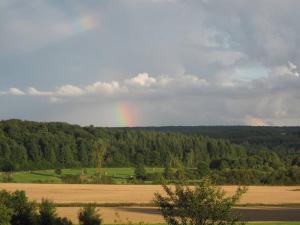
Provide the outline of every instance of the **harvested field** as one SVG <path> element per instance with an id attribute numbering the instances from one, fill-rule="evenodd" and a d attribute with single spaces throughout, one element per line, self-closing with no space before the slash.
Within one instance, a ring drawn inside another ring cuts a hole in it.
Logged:
<path id="1" fill-rule="evenodd" d="M 87 185 L 73 184 L 75 185 L 67 184 L 30 184 L 12 183 L 8 184 L 0 183 L 0 189 L 4 189 L 9 191 L 22 190 L 26 191 L 28 197 L 32 200 L 41 201 L 42 198 L 47 198 L 57 203 L 86 203 L 90 202 L 105 203 L 150 203 L 155 192 L 161 192 L 162 190 L 161 185 Z M 298 191 L 293 191 L 296 189 L 300 189 L 300 186 L 250 186 L 248 192 L 243 197 L 240 204 L 267 204 L 271 205 L 290 204 L 300 204 L 300 195 Z M 231 194 L 236 190 L 236 186 L 223 186 L 224 190 L 229 194 Z"/>
<path id="2" fill-rule="evenodd" d="M 154 224 L 164 223 L 164 220 L 157 209 L 152 207 L 116 207 L 112 208 L 107 207 L 103 208 L 98 208 L 101 214 L 105 224 L 121 223 L 125 223 L 129 224 L 129 222 L 136 223 L 142 222 L 147 224 L 148 223 L 156 223 Z M 233 209 L 237 213 L 246 221 L 300 221 L 300 208 L 269 207 L 245 207 Z M 58 213 L 62 216 L 66 216 L 76 223 L 77 222 L 77 215 L 80 208 L 74 207 L 69 207 L 65 208 L 58 208 Z"/>

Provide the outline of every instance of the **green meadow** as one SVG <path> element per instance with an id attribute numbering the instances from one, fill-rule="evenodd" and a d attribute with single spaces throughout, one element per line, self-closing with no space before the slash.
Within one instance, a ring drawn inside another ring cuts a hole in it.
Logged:
<path id="1" fill-rule="evenodd" d="M 78 168 L 74 169 L 62 169 L 60 174 L 56 174 L 54 170 L 47 170 L 27 171 L 15 172 L 11 174 L 11 182 L 22 183 L 63 183 L 62 177 L 68 175 L 81 175 L 83 169 Z M 134 168 L 127 167 L 123 168 L 102 168 L 101 171 L 104 174 L 109 177 L 111 177 L 115 184 L 124 184 L 128 183 L 128 179 L 134 175 Z M 96 174 L 96 168 L 85 168 L 85 176 L 92 176 Z M 145 172 L 149 173 L 162 172 L 164 168 L 152 168 L 148 167 Z M 4 181 L 5 174 L 0 174 L 0 182 Z"/>

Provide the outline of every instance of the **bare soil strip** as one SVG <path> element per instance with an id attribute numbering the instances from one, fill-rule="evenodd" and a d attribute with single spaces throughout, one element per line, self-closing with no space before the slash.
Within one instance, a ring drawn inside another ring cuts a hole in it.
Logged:
<path id="1" fill-rule="evenodd" d="M 88 202 L 97 203 L 135 203 L 139 204 L 144 203 L 150 203 L 152 200 L 155 192 L 162 192 L 162 189 L 160 185 L 105 185 L 57 184 L 28 184 L 14 183 L 8 184 L 0 183 L 0 189 L 4 189 L 9 191 L 22 190 L 26 191 L 29 199 L 40 202 L 42 198 L 46 198 L 58 203 L 90 203 Z M 248 191 L 241 200 L 240 204 L 264 204 L 268 205 L 296 204 L 300 204 L 300 195 L 298 191 L 292 191 L 296 189 L 300 189 L 300 186 L 250 186 Z M 237 187 L 235 186 L 221 186 L 229 195 L 233 194 Z"/>

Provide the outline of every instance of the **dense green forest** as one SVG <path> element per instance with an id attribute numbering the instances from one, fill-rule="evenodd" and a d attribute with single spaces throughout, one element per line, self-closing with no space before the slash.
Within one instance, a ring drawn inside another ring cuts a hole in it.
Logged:
<path id="1" fill-rule="evenodd" d="M 16 120 L 0 121 L 0 170 L 5 171 L 32 170 L 43 169 L 95 167 L 94 143 L 100 139 L 107 144 L 107 150 L 104 156 L 103 166 L 110 167 L 124 167 L 142 165 L 154 167 L 174 168 L 192 179 L 199 178 L 205 175 L 211 175 L 216 182 L 232 184 L 239 183 L 264 184 L 300 184 L 300 150 L 298 146 L 299 138 L 299 128 L 285 128 L 278 133 L 277 128 L 261 128 L 239 127 L 220 128 L 216 127 L 201 129 L 194 131 L 162 128 L 135 129 L 131 128 L 99 128 L 91 126 L 85 127 L 63 123 L 42 123 Z"/>

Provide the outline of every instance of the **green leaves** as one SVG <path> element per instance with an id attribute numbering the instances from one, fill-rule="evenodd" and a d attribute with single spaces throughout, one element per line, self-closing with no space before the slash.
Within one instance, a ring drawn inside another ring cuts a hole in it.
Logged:
<path id="1" fill-rule="evenodd" d="M 96 207 L 94 205 L 90 204 L 85 207 L 81 209 L 78 216 L 80 225 L 100 225 L 102 224 L 102 220 L 101 216 L 97 211 Z"/>
<path id="2" fill-rule="evenodd" d="M 234 195 L 230 197 L 226 197 L 224 192 L 219 187 L 213 186 L 209 179 L 205 178 L 195 187 L 191 187 L 183 184 L 179 184 L 172 186 L 162 185 L 165 192 L 164 196 L 156 192 L 154 202 L 156 206 L 158 206 L 167 223 L 171 225 L 184 225 L 188 224 L 193 225 L 216 225 L 239 224 L 238 219 L 231 211 L 232 207 L 238 202 L 240 198 L 247 190 L 245 187 L 239 187 Z"/>

